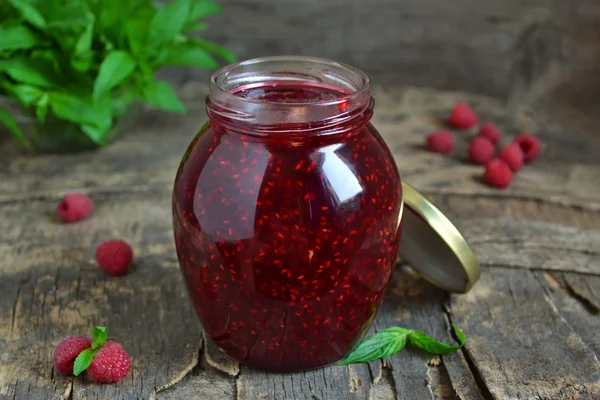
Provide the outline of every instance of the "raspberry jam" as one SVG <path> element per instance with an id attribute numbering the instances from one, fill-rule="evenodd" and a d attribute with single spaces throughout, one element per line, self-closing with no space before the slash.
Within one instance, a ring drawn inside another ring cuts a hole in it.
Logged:
<path id="1" fill-rule="evenodd" d="M 184 156 L 176 176 L 173 197 L 174 230 L 177 253 L 188 291 L 207 335 L 229 356 L 249 366 L 272 371 L 298 371 L 324 366 L 342 359 L 367 330 L 381 302 L 392 275 L 399 241 L 402 197 L 400 176 L 389 150 L 375 128 L 369 123 L 373 110 L 368 79 L 362 72 L 335 62 L 313 58 L 273 57 L 244 62 L 224 68 L 213 76 L 207 107 L 210 120 L 195 137 Z"/>

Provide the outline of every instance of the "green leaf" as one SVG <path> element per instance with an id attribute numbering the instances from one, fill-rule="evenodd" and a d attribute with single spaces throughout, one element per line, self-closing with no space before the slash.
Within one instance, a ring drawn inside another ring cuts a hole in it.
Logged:
<path id="1" fill-rule="evenodd" d="M 36 115 L 39 121 L 44 122 L 45 122 L 47 114 L 49 103 L 49 97 L 48 93 L 44 93 L 39 99 L 36 105 Z"/>
<path id="2" fill-rule="evenodd" d="M 0 58 L 0 71 L 4 72 L 16 81 L 46 88 L 57 87 L 58 80 L 51 62 L 45 59 L 35 57 L 13 57 L 13 58 L 2 60 Z"/>
<path id="3" fill-rule="evenodd" d="M 466 339 L 463 333 L 454 324 L 453 326 L 454 331 L 460 342 L 460 346 L 451 346 L 437 341 L 424 333 L 417 331 L 411 331 L 409 337 L 410 343 L 415 346 L 430 353 L 440 355 L 452 353 L 460 349 L 465 343 Z"/>
<path id="4" fill-rule="evenodd" d="M 149 34 L 149 46 L 154 46 L 166 43 L 175 38 L 178 34 L 182 32 L 190 13 L 190 0 L 176 0 L 159 9 L 151 22 Z"/>
<path id="5" fill-rule="evenodd" d="M 75 360 L 73 370 L 73 376 L 77 376 L 87 369 L 91 364 L 93 360 L 99 349 L 89 348 L 84 350 L 79 354 Z"/>
<path id="6" fill-rule="evenodd" d="M 198 19 L 211 15 L 215 14 L 221 11 L 221 6 L 217 4 L 210 0 L 195 0 L 191 6 L 191 11 L 189 17 L 187 21 L 194 22 Z"/>
<path id="7" fill-rule="evenodd" d="M 92 44 L 94 27 L 93 22 L 86 26 L 84 31 L 79 37 L 75 45 L 75 55 L 81 55 L 90 51 Z"/>
<path id="8" fill-rule="evenodd" d="M 201 68 L 217 68 L 219 65 L 215 59 L 205 50 L 197 46 L 189 46 L 186 45 L 182 46 L 178 46 L 173 48 L 168 51 L 165 59 L 162 65 L 166 65 Z"/>
<path id="9" fill-rule="evenodd" d="M 17 139 L 27 147 L 31 148 L 30 142 L 26 139 L 18 125 L 16 120 L 10 112 L 4 108 L 0 107 L 0 124 L 4 125 Z"/>
<path id="10" fill-rule="evenodd" d="M 363 342 L 349 355 L 338 365 L 344 365 L 356 363 L 368 362 L 394 354 L 404 348 L 407 341 L 410 330 L 398 327 L 391 327 L 373 335 Z"/>
<path id="11" fill-rule="evenodd" d="M 206 23 L 202 22 L 199 22 L 191 24 L 185 26 L 184 32 L 189 33 L 200 32 L 205 30 L 208 26 Z"/>
<path id="12" fill-rule="evenodd" d="M 185 113 L 186 109 L 175 92 L 168 83 L 161 81 L 152 81 L 144 87 L 143 94 L 143 100 L 149 104 L 153 105 L 154 107 L 168 111 L 180 113 Z"/>
<path id="13" fill-rule="evenodd" d="M 11 94 L 19 100 L 26 106 L 29 106 L 35 103 L 42 95 L 43 91 L 37 87 L 29 85 L 24 84 L 20 85 L 12 85 L 9 90 Z"/>
<path id="14" fill-rule="evenodd" d="M 118 50 L 108 54 L 100 66 L 98 76 L 94 84 L 93 93 L 94 98 L 96 99 L 120 83 L 130 75 L 134 70 L 136 66 L 135 60 L 126 52 Z"/>
<path id="15" fill-rule="evenodd" d="M 19 11 L 24 19 L 32 25 L 38 28 L 42 29 L 46 27 L 46 21 L 44 17 L 28 2 L 24 0 L 9 0 L 9 3 Z"/>
<path id="16" fill-rule="evenodd" d="M 93 102 L 67 93 L 51 92 L 49 101 L 51 109 L 58 117 L 75 123 L 81 125 L 90 125 L 96 127 L 102 132 L 107 132 L 111 125 L 112 119 L 112 111 L 110 105 L 110 98 L 103 98 Z"/>
<path id="17" fill-rule="evenodd" d="M 107 340 L 108 335 L 107 334 L 107 328 L 102 326 L 94 326 L 92 335 L 93 341 L 93 347 L 96 348 L 101 346 L 105 344 Z"/>
<path id="18" fill-rule="evenodd" d="M 0 51 L 4 51 L 33 48 L 38 41 L 36 35 L 24 25 L 0 25 Z"/>
<path id="19" fill-rule="evenodd" d="M 227 63 L 232 63 L 236 62 L 237 58 L 231 51 L 212 42 L 205 40 L 197 38 L 192 38 L 191 42 L 216 55 L 221 58 Z"/>

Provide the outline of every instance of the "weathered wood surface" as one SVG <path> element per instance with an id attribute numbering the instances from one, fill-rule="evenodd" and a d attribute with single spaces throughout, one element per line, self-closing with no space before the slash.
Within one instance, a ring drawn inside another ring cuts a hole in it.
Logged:
<path id="1" fill-rule="evenodd" d="M 416 277 L 408 267 L 400 266 L 372 332 L 396 324 L 424 330 L 443 341 L 454 342 L 448 326 L 456 322 L 469 338 L 463 351 L 439 358 L 408 350 L 380 362 L 291 374 L 267 374 L 244 367 L 224 357 L 203 335 L 187 298 L 177 264 L 171 237 L 170 192 L 174 172 L 190 139 L 205 120 L 206 73 L 182 72 L 170 75 L 191 111 L 186 117 L 146 111 L 131 132 L 105 150 L 87 154 L 31 156 L 9 139 L 0 137 L 0 400 L 32 399 L 277 399 L 335 400 L 340 399 L 596 399 L 600 394 L 600 139 L 597 130 L 600 120 L 598 72 L 600 68 L 600 4 L 595 1 L 511 0 L 502 2 L 377 0 L 369 1 L 225 0 L 225 12 L 215 17 L 207 36 L 232 48 L 242 58 L 266 54 L 307 54 L 344 60 L 364 69 L 373 76 L 376 113 L 373 121 L 391 147 L 404 179 L 430 196 L 464 233 L 484 266 L 481 280 L 468 295 L 450 296 Z M 468 100 L 483 118 L 498 123 L 507 139 L 523 129 L 539 135 L 546 143 L 543 157 L 519 173 L 510 189 L 499 191 L 481 184 L 481 169 L 464 162 L 469 133 L 459 134 L 456 154 L 447 158 L 422 151 L 424 135 L 442 126 L 441 120 L 456 100 Z M 86 334 L 95 323 L 108 324 L 111 335 L 125 346 L 134 359 L 133 373 L 121 384 L 104 386 L 55 374 L 51 366 L 52 349 L 67 334 Z M 124 238 L 134 245 L 137 260 L 132 274 L 118 278 L 105 277 L 96 267 L 92 256 L 97 243 L 112 237 Z M 89 192 L 97 205 L 93 219 L 74 225 L 59 225 L 53 213 L 61 194 L 73 190 Z"/>
<path id="2" fill-rule="evenodd" d="M 25 155 L 9 139 L 1 144 L 0 197 L 0 399 L 130 399 L 135 398 L 198 399 L 430 399 L 589 398 L 600 391 L 599 360 L 600 204 L 600 160 L 580 149 L 597 145 L 585 135 L 570 138 L 573 148 L 560 141 L 543 114 L 510 114 L 499 102 L 480 96 L 413 88 L 398 90 L 375 88 L 378 107 L 375 122 L 394 153 L 404 178 L 426 192 L 456 223 L 473 246 L 483 265 L 482 279 L 468 295 L 451 297 L 421 280 L 404 267 L 400 268 L 372 331 L 396 324 L 424 330 L 442 340 L 453 342 L 448 323 L 456 322 L 470 338 L 463 352 L 439 358 L 408 350 L 380 362 L 285 375 L 267 374 L 244 367 L 222 356 L 211 342 L 202 341 L 200 327 L 190 307 L 177 266 L 172 240 L 169 202 L 172 175 L 186 144 L 203 121 L 201 95 L 189 104 L 193 111 L 185 118 L 146 112 L 133 132 L 101 152 L 56 157 Z M 438 118 L 458 99 L 472 100 L 480 113 L 499 122 L 507 134 L 530 127 L 547 141 L 544 157 L 520 173 L 509 191 L 495 191 L 479 183 L 480 168 L 465 164 L 460 150 L 452 157 L 433 156 L 419 148 L 426 134 L 440 125 Z M 94 323 L 106 323 L 135 359 L 133 373 L 119 385 L 103 386 L 54 374 L 51 365 L 52 349 L 61 338 L 72 333 L 86 334 Z M 134 272 L 122 278 L 107 278 L 94 266 L 93 253 L 96 244 L 111 237 L 122 237 L 133 244 L 137 255 Z M 73 189 L 88 191 L 98 204 L 93 219 L 74 225 L 60 225 L 52 214 L 61 194 Z M 190 94 L 203 85 L 182 88 Z M 558 152 L 554 146 L 561 146 L 571 157 Z"/>

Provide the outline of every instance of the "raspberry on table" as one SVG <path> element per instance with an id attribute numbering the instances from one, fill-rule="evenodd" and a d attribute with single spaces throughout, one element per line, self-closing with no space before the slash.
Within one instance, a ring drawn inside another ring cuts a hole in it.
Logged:
<path id="1" fill-rule="evenodd" d="M 500 141 L 501 136 L 498 129 L 492 122 L 487 122 L 480 126 L 478 133 L 478 136 L 487 138 L 492 144 L 496 144 Z"/>
<path id="2" fill-rule="evenodd" d="M 92 214 L 94 207 L 94 203 L 86 194 L 80 193 L 70 193 L 65 195 L 57 207 L 57 214 L 60 220 L 65 223 L 71 223 L 87 219 Z"/>
<path id="3" fill-rule="evenodd" d="M 538 157 L 541 151 L 541 141 L 537 137 L 527 134 L 520 134 L 512 141 L 518 144 L 522 151 L 523 152 L 524 160 L 527 163 L 532 161 Z"/>
<path id="4" fill-rule="evenodd" d="M 495 159 L 487 164 L 485 168 L 485 172 L 484 177 L 485 182 L 492 186 L 500 188 L 504 188 L 508 187 L 511 182 L 513 178 L 513 173 L 511 169 L 505 162 L 500 159 Z"/>
<path id="5" fill-rule="evenodd" d="M 481 136 L 476 136 L 470 144 L 468 152 L 469 159 L 475 164 L 484 165 L 491 161 L 495 155 L 495 151 L 494 144 L 489 140 L 485 137 Z"/>
<path id="6" fill-rule="evenodd" d="M 448 123 L 453 127 L 460 129 L 468 129 L 476 125 L 478 121 L 478 116 L 467 103 L 459 102 L 455 104 L 455 105 L 448 119 Z"/>
<path id="7" fill-rule="evenodd" d="M 512 143 L 503 147 L 498 154 L 498 158 L 502 160 L 515 172 L 520 170 L 523 166 L 524 160 L 524 156 L 520 146 L 516 143 Z"/>
<path id="8" fill-rule="evenodd" d="M 103 270 L 107 273 L 114 276 L 125 274 L 130 268 L 133 258 L 133 250 L 129 244 L 122 240 L 115 239 L 101 243 L 96 250 L 95 256 L 98 263 Z"/>
<path id="9" fill-rule="evenodd" d="M 131 358 L 121 345 L 113 341 L 107 341 L 102 347 L 95 356 L 87 370 L 87 374 L 91 380 L 101 383 L 116 383 L 122 380 L 129 372 L 131 368 Z"/>
<path id="10" fill-rule="evenodd" d="M 449 153 L 452 151 L 454 144 L 454 136 L 448 131 L 443 130 L 431 134 L 427 136 L 426 140 L 427 148 L 431 151 L 444 154 Z"/>
<path id="11" fill-rule="evenodd" d="M 82 351 L 91 347 L 92 345 L 92 340 L 84 336 L 71 336 L 64 339 L 55 349 L 53 361 L 55 370 L 63 375 L 69 375 L 73 374 L 73 368 L 75 360 Z"/>

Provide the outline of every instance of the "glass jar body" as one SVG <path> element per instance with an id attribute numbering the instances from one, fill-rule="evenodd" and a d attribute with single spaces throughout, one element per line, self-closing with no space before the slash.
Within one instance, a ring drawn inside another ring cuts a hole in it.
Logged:
<path id="1" fill-rule="evenodd" d="M 285 372 L 312 369 L 330 364 L 342 359 L 369 328 L 391 279 L 398 249 L 402 203 L 401 182 L 393 157 L 376 129 L 369 123 L 360 124 L 353 129 L 331 135 L 310 135 L 299 141 L 283 140 L 279 137 L 255 137 L 233 129 L 214 120 L 205 125 L 190 145 L 177 172 L 173 196 L 174 233 L 178 257 L 188 291 L 206 333 L 227 355 L 247 365 L 265 370 Z"/>

